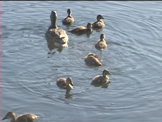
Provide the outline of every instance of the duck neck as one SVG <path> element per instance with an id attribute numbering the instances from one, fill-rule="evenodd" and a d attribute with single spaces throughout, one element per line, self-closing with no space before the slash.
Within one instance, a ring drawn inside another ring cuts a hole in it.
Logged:
<path id="1" fill-rule="evenodd" d="M 103 75 L 104 78 L 108 78 L 108 76 L 107 75 Z"/>
<path id="2" fill-rule="evenodd" d="M 104 39 L 100 39 L 100 41 L 106 41 Z"/>
<path id="3" fill-rule="evenodd" d="M 16 115 L 13 115 L 11 121 L 9 122 L 16 122 Z"/>
<path id="4" fill-rule="evenodd" d="M 103 21 L 101 19 L 97 19 L 98 23 L 99 22 Z"/>
<path id="5" fill-rule="evenodd" d="M 68 17 L 72 18 L 71 13 L 68 13 Z"/>
<path id="6" fill-rule="evenodd" d="M 92 32 L 92 29 L 91 28 L 87 28 L 88 33 L 89 32 Z"/>
<path id="7" fill-rule="evenodd" d="M 71 14 L 72 13 L 70 9 L 68 9 L 67 14 L 68 12 L 68 17 L 72 17 Z"/>
<path id="8" fill-rule="evenodd" d="M 57 25 L 57 18 L 52 18 L 51 21 L 51 28 L 58 28 Z"/>

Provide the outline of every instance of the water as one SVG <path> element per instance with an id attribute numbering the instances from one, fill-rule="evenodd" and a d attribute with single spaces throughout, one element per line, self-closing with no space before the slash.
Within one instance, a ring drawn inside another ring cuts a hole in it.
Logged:
<path id="1" fill-rule="evenodd" d="M 18 115 L 25 113 L 33 113 L 41 117 L 36 122 L 51 121 L 58 121 L 63 122 L 67 121 L 76 122 L 104 122 L 108 121 L 115 122 L 153 122 L 151 121 L 161 122 L 162 116 L 162 107 L 161 103 L 162 99 L 162 91 L 161 84 L 162 78 L 161 74 L 162 50 L 162 1 L 139 1 L 135 2 L 131 1 L 124 2 L 116 1 L 97 1 L 93 2 L 89 1 L 66 1 L 62 2 L 56 1 L 18 1 L 2 1 L 1 4 L 1 119 L 7 112 L 12 111 Z M 60 52 L 51 45 L 48 47 L 44 35 L 50 24 L 50 16 L 51 10 L 57 11 L 58 17 L 58 27 L 67 31 L 77 26 L 86 26 L 87 23 L 96 21 L 96 15 L 101 14 L 105 17 L 104 21 L 106 25 L 101 32 L 93 31 L 89 38 L 85 35 L 79 37 L 68 32 L 69 38 L 68 48 L 65 48 Z M 89 85 L 93 77 L 101 74 L 104 69 L 108 69 L 113 74 L 109 76 L 111 82 L 107 88 L 96 87 Z M 70 96 L 66 97 L 64 89 L 59 89 L 56 85 L 56 80 L 60 77 L 72 77 L 75 87 L 70 93 Z M 89 52 L 98 54 L 104 66 L 98 67 L 89 67 L 85 65 L 84 58 Z M 102 52 L 95 49 L 94 45 L 97 41 L 101 33 L 105 33 L 108 48 Z M 72 15 L 76 22 L 68 28 L 61 23 L 62 19 L 67 16 L 66 11 L 68 8 L 72 8 Z"/>

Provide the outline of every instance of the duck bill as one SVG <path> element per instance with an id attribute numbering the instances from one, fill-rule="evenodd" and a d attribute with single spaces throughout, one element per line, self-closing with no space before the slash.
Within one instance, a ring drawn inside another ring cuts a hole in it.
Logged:
<path id="1" fill-rule="evenodd" d="M 73 85 L 69 84 L 70 89 L 73 89 Z"/>
<path id="2" fill-rule="evenodd" d="M 109 71 L 109 75 L 112 75 L 111 71 L 110 73 Z"/>
<path id="3" fill-rule="evenodd" d="M 1 120 L 4 120 L 8 118 L 5 117 Z"/>

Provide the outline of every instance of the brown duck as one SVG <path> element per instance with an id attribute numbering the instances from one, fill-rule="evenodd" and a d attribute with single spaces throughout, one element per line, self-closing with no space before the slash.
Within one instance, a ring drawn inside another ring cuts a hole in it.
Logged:
<path id="1" fill-rule="evenodd" d="M 102 64 L 99 60 L 98 57 L 99 56 L 93 53 L 89 53 L 85 58 L 84 61 L 85 61 L 87 65 L 92 66 L 102 66 Z"/>
<path id="2" fill-rule="evenodd" d="M 98 28 L 103 28 L 105 25 L 102 19 L 104 19 L 102 15 L 98 14 L 100 15 L 97 15 L 97 21 L 92 24 L 93 28 L 100 29 Z"/>
<path id="3" fill-rule="evenodd" d="M 96 86 L 100 86 L 104 84 L 108 84 L 109 83 L 109 79 L 108 75 L 112 74 L 107 70 L 105 69 L 104 71 L 103 69 L 102 76 L 100 75 L 95 76 L 92 81 L 91 84 L 92 85 Z"/>
<path id="4" fill-rule="evenodd" d="M 95 48 L 99 50 L 105 50 L 103 49 L 107 48 L 107 44 L 105 40 L 105 34 L 101 34 L 100 37 L 99 41 L 95 44 Z"/>
<path id="5" fill-rule="evenodd" d="M 68 39 L 68 35 L 67 35 L 65 30 L 58 28 L 56 22 L 57 24 L 57 15 L 56 11 L 51 11 L 51 15 L 50 16 L 51 20 L 51 24 L 47 31 L 45 35 L 47 42 L 52 42 L 54 43 L 56 47 L 66 47 L 69 45 L 67 45 L 69 37 Z"/>
<path id="6" fill-rule="evenodd" d="M 79 26 L 69 31 L 69 32 L 79 35 L 88 33 L 92 33 L 92 25 L 93 24 L 89 23 L 88 22 L 87 27 L 81 26 Z"/>
<path id="7" fill-rule="evenodd" d="M 69 90 L 74 88 L 74 85 L 72 81 L 72 78 L 68 77 L 67 79 L 63 78 L 58 78 L 56 83 L 58 87 L 62 89 L 66 89 Z"/>
<path id="8" fill-rule="evenodd" d="M 72 13 L 71 9 L 67 9 L 68 16 L 62 20 L 62 23 L 65 25 L 72 25 L 70 24 L 74 23 L 74 19 L 71 14 L 72 14 Z"/>
<path id="9" fill-rule="evenodd" d="M 39 118 L 39 116 L 32 114 L 24 114 L 20 115 L 17 117 L 16 118 L 16 114 L 12 112 L 8 112 L 4 118 L 1 120 L 10 119 L 11 119 L 10 122 L 33 122 Z"/>

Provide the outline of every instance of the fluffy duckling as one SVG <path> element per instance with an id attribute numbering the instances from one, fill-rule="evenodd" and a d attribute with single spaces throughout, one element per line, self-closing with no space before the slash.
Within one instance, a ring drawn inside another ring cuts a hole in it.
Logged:
<path id="1" fill-rule="evenodd" d="M 99 56 L 93 53 L 89 53 L 85 58 L 84 61 L 85 61 L 87 65 L 92 66 L 102 66 L 102 64 L 99 60 L 98 57 Z"/>
<path id="2" fill-rule="evenodd" d="M 1 120 L 10 119 L 11 119 L 10 122 L 33 122 L 39 118 L 40 117 L 33 114 L 23 114 L 17 117 L 16 118 L 16 114 L 12 112 L 8 112 L 4 118 Z"/>
<path id="3" fill-rule="evenodd" d="M 81 26 L 79 26 L 69 31 L 69 32 L 79 35 L 87 33 L 92 33 L 92 25 L 93 24 L 89 23 L 88 22 L 87 27 Z"/>
<path id="4" fill-rule="evenodd" d="M 99 50 L 105 50 L 103 49 L 107 48 L 107 44 L 105 40 L 105 34 L 101 34 L 100 36 L 100 40 L 95 44 L 95 48 Z"/>
<path id="5" fill-rule="evenodd" d="M 103 69 L 102 76 L 100 75 L 95 76 L 92 81 L 91 84 L 91 85 L 100 86 L 106 84 L 110 83 L 109 82 L 109 78 L 108 75 L 112 74 L 107 70 L 105 69 L 104 71 Z"/>
<path id="6" fill-rule="evenodd" d="M 100 15 L 97 15 L 97 21 L 92 24 L 93 26 L 93 28 L 103 28 L 105 25 L 103 21 L 100 19 L 104 19 L 102 15 L 98 14 Z"/>
<path id="7" fill-rule="evenodd" d="M 57 79 L 57 82 L 56 83 L 59 88 L 63 89 L 67 89 L 68 90 L 73 89 L 74 85 L 73 86 L 72 78 L 68 78 L 70 77 L 66 78 L 68 79 L 62 78 Z"/>
<path id="8" fill-rule="evenodd" d="M 50 42 L 54 42 L 55 46 L 58 47 L 66 47 L 69 45 L 67 45 L 69 37 L 68 39 L 68 35 L 67 35 L 65 30 L 58 28 L 56 22 L 57 24 L 57 15 L 56 11 L 51 11 L 51 15 L 50 16 L 51 20 L 51 24 L 47 31 L 45 35 L 47 41 Z"/>
<path id="9" fill-rule="evenodd" d="M 71 25 L 74 21 L 74 19 L 71 14 L 72 14 L 72 13 L 71 9 L 67 9 L 68 16 L 62 20 L 62 23 L 65 25 Z"/>

